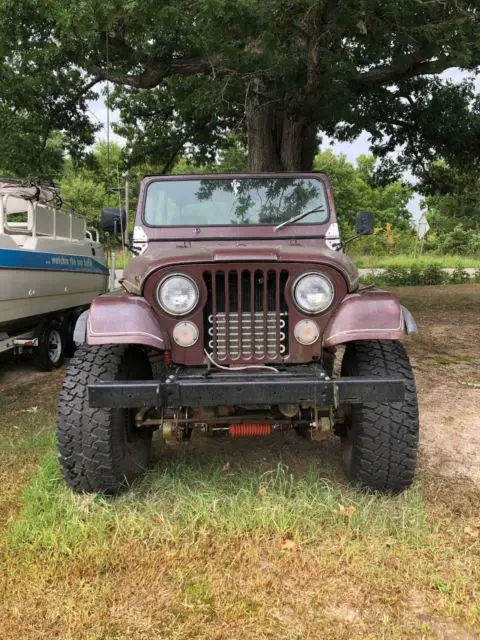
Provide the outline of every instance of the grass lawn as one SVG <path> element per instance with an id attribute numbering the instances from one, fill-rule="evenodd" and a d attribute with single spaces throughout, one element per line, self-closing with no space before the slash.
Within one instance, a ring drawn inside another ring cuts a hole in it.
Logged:
<path id="1" fill-rule="evenodd" d="M 428 254 L 412 255 L 407 254 L 390 256 L 357 256 L 353 254 L 352 257 L 359 268 L 376 268 L 399 267 L 409 268 L 415 265 L 420 266 L 425 266 L 435 264 L 442 268 L 480 268 L 480 258 L 470 257 L 455 255 L 448 255 L 440 256 Z"/>
<path id="2" fill-rule="evenodd" d="M 468 481 L 445 479 L 423 463 L 414 488 L 399 497 L 365 495 L 348 487 L 341 471 L 337 440 L 309 443 L 291 434 L 262 441 L 199 438 L 186 447 L 166 449 L 157 442 L 155 466 L 121 499 L 72 495 L 60 478 L 53 435 L 56 401 L 62 371 L 6 382 L 0 392 L 0 626 L 2 639 L 121 639 L 138 640 L 164 638 L 246 639 L 269 638 L 301 639 L 402 638 L 477 638 L 480 633 L 480 491 Z M 463 305 L 464 313 L 473 313 L 480 303 L 480 285 L 434 288 L 429 299 L 424 288 L 400 290 L 401 295 L 414 310 L 427 307 L 426 317 L 438 315 L 440 305 Z M 456 346 L 445 346 L 449 356 L 455 360 Z"/>

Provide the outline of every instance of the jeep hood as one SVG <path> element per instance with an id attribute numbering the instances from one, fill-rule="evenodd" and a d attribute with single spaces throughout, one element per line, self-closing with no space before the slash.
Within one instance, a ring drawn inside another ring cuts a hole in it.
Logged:
<path id="1" fill-rule="evenodd" d="M 187 264 L 257 262 L 283 263 L 299 262 L 323 264 L 333 268 L 340 272 L 346 280 L 349 292 L 356 290 L 358 286 L 358 270 L 350 258 L 343 253 L 331 250 L 325 245 L 316 248 L 288 245 L 270 246 L 200 247 L 183 247 L 168 251 L 151 252 L 146 255 L 137 257 L 125 268 L 122 285 L 131 294 L 142 295 L 144 285 L 149 276 L 157 270 L 176 265 L 181 266 Z"/>

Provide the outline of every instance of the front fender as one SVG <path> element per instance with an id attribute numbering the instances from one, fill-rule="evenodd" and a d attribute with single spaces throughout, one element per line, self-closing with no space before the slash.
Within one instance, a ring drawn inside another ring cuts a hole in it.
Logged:
<path id="1" fill-rule="evenodd" d="M 378 290 L 366 290 L 366 291 L 348 295 L 344 299 L 329 322 L 323 335 L 323 347 L 330 347 L 355 340 L 400 339 L 405 336 L 406 328 L 403 310 L 398 300 L 390 293 Z"/>
<path id="2" fill-rule="evenodd" d="M 139 344 L 152 347 L 161 350 L 166 350 L 170 348 L 169 335 L 160 327 L 158 318 L 146 300 L 142 296 L 122 295 L 109 295 L 98 297 L 92 302 L 88 316 L 87 325 L 87 344 L 92 345 L 119 344 Z"/>

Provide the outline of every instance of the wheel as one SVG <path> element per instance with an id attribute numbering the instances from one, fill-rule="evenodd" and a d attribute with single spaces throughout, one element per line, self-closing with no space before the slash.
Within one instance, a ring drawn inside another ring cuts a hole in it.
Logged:
<path id="1" fill-rule="evenodd" d="M 407 489 L 412 483 L 416 466 L 418 448 L 419 424 L 417 398 L 413 372 L 406 352 L 400 341 L 360 341 L 347 343 L 342 363 L 342 376 L 363 376 L 402 377 L 405 381 L 405 399 L 399 402 L 354 404 L 346 408 L 345 425 L 341 439 L 342 459 L 347 476 L 352 483 L 370 490 L 397 493 Z"/>
<path id="2" fill-rule="evenodd" d="M 134 479 L 148 466 L 151 450 L 152 432 L 135 428 L 136 409 L 102 409 L 89 407 L 88 398 L 88 385 L 97 381 L 132 380 L 152 379 L 151 366 L 145 353 L 140 347 L 125 345 L 80 347 L 69 363 L 59 401 L 57 427 L 59 458 L 64 479 L 75 492 L 100 492 L 112 495 L 120 493 L 130 486 Z"/>
<path id="3" fill-rule="evenodd" d="M 68 313 L 64 320 L 63 325 L 63 330 L 65 342 L 65 357 L 70 358 L 73 356 L 77 348 L 73 339 L 75 327 L 78 319 L 82 313 L 82 309 L 77 309 Z"/>
<path id="4" fill-rule="evenodd" d="M 64 363 L 65 347 L 64 333 L 59 322 L 53 320 L 49 320 L 42 323 L 35 332 L 35 336 L 38 340 L 38 345 L 34 350 L 34 357 L 36 365 L 39 369 L 46 371 L 50 371 L 60 367 Z"/>

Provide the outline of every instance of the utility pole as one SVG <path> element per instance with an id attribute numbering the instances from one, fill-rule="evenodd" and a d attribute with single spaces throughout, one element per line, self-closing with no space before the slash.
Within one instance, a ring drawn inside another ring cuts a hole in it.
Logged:
<path id="1" fill-rule="evenodd" d="M 124 173 L 125 183 L 125 200 L 124 200 L 126 215 L 126 222 L 124 232 L 124 242 L 126 246 L 129 241 L 129 233 L 128 229 L 129 225 L 129 169 L 126 169 Z"/>

